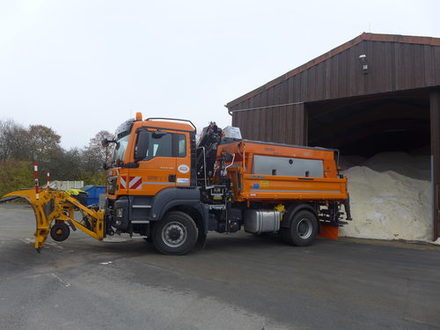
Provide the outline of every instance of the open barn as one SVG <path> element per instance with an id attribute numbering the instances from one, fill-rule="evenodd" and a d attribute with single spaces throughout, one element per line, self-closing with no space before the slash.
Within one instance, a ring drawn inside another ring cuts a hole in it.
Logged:
<path id="1" fill-rule="evenodd" d="M 326 147 L 340 149 L 341 166 L 351 183 L 354 222 L 342 230 L 349 236 L 418 240 L 436 240 L 440 235 L 440 38 L 363 33 L 359 36 L 244 95 L 230 102 L 226 106 L 232 118 L 232 125 L 240 128 L 244 138 L 249 139 L 302 145 Z"/>

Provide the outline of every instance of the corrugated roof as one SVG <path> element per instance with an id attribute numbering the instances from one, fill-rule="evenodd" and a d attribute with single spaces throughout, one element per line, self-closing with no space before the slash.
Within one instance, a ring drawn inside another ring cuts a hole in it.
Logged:
<path id="1" fill-rule="evenodd" d="M 230 108 L 272 87 L 324 61 L 366 40 L 371 41 L 392 42 L 397 43 L 420 44 L 434 46 L 440 46 L 440 38 L 417 36 L 394 35 L 390 34 L 384 34 L 362 33 L 361 35 L 323 54 L 275 79 L 252 91 L 226 104 L 226 108 Z"/>

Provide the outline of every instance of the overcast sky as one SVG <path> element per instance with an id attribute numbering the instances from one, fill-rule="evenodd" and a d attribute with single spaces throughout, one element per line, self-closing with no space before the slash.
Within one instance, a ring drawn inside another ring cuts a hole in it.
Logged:
<path id="1" fill-rule="evenodd" d="M 30 124 L 41 124 L 51 127 L 62 136 L 62 147 L 83 147 L 100 130 L 114 131 L 118 125 L 140 111 L 146 116 L 174 117 L 191 119 L 200 128 L 214 120 L 223 127 L 231 123 L 224 104 L 278 76 L 365 32 L 433 36 L 440 37 L 440 1 L 278 1 L 274 0 L 256 1 L 112 1 L 74 0 L 70 1 L 0 0 L 0 120 L 11 119 L 26 126 Z"/>

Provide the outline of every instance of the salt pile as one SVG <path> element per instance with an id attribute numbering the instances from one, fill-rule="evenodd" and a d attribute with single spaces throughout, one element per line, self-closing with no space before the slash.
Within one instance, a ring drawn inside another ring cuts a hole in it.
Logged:
<path id="1" fill-rule="evenodd" d="M 342 172 L 348 177 L 348 188 L 350 195 L 352 216 L 353 220 L 339 231 L 341 236 L 381 239 L 423 240 L 428 241 L 432 240 L 433 225 L 432 220 L 430 169 L 430 156 L 412 156 L 405 153 L 381 153 L 367 160 L 359 158 L 351 158 L 343 160 L 342 167 L 348 168 Z"/>

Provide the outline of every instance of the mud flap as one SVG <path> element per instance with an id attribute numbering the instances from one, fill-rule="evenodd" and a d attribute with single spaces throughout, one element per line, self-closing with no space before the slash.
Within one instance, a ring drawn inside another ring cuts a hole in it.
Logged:
<path id="1" fill-rule="evenodd" d="M 320 224 L 320 231 L 318 235 L 320 237 L 321 237 L 334 240 L 338 240 L 339 226 L 329 225 Z"/>

